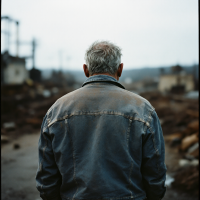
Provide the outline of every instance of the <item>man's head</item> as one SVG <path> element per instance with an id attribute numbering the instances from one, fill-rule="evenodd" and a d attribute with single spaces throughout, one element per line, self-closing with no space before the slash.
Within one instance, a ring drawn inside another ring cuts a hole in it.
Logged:
<path id="1" fill-rule="evenodd" d="M 122 73 L 123 67 L 123 63 L 121 63 L 121 57 L 122 53 L 121 52 L 121 48 L 110 42 L 106 41 L 96 41 L 86 50 L 85 57 L 86 64 L 82 65 L 86 76 L 87 77 L 99 74 L 109 75 L 114 77 L 118 80 Z"/>

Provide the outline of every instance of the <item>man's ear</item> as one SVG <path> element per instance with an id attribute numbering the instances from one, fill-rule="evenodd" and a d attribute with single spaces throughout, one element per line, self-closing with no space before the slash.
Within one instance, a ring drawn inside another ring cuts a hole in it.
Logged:
<path id="1" fill-rule="evenodd" d="M 120 77 L 121 77 L 123 69 L 123 63 L 121 63 L 118 68 L 117 72 L 117 76 Z"/>
<path id="2" fill-rule="evenodd" d="M 86 77 L 89 77 L 89 72 L 88 68 L 86 64 L 83 64 L 83 69 Z"/>

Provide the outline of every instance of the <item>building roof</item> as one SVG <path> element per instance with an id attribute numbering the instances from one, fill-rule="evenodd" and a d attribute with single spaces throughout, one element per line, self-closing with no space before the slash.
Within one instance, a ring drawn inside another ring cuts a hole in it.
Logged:
<path id="1" fill-rule="evenodd" d="M 5 67 L 9 64 L 11 63 L 20 64 L 24 64 L 25 66 L 25 58 L 16 57 L 9 55 L 10 54 L 6 51 L 2 54 L 1 55 L 1 67 Z"/>

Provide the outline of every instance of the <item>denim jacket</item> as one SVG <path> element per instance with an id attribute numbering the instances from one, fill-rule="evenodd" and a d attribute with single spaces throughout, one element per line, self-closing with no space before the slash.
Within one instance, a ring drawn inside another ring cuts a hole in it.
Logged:
<path id="1" fill-rule="evenodd" d="M 165 184 L 166 174 L 166 167 L 164 162 L 165 156 L 165 151 L 163 135 L 160 123 L 155 110 L 147 100 L 138 95 L 128 91 L 114 78 L 104 75 L 96 75 L 87 79 L 81 88 L 67 94 L 56 101 L 48 111 L 43 120 L 39 142 L 39 160 L 38 169 L 36 175 L 36 186 L 44 200 L 54 200 L 58 199 L 67 200 L 118 200 L 126 199 L 141 200 L 146 198 L 149 200 L 155 200 L 162 199 L 166 190 Z"/>

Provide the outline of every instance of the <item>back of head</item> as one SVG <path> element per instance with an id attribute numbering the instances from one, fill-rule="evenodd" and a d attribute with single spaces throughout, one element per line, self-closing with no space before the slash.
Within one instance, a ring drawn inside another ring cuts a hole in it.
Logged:
<path id="1" fill-rule="evenodd" d="M 121 62 L 121 57 L 122 53 L 121 52 L 121 48 L 110 42 L 106 41 L 96 41 L 88 48 L 85 54 L 85 58 L 87 66 L 88 66 L 90 75 L 102 73 L 108 73 L 112 75 L 113 75 L 116 73 L 119 66 Z"/>

